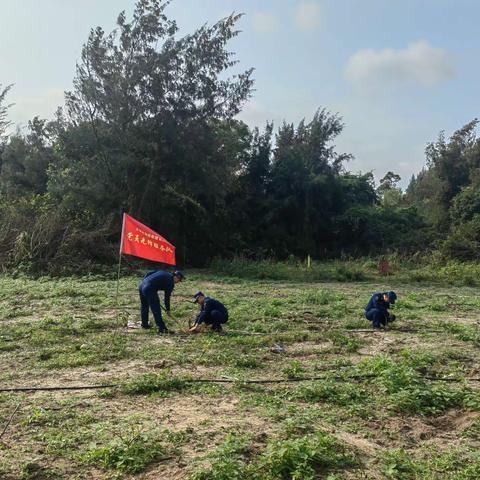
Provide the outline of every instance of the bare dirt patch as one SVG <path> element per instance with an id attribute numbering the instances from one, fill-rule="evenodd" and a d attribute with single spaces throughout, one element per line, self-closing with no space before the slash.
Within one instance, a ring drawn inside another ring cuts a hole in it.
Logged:
<path id="1" fill-rule="evenodd" d="M 468 429 L 476 420 L 480 418 L 480 412 L 476 412 L 452 409 L 444 415 L 430 419 L 429 423 L 435 428 L 440 431 L 449 432 L 455 431 L 460 433 Z"/>

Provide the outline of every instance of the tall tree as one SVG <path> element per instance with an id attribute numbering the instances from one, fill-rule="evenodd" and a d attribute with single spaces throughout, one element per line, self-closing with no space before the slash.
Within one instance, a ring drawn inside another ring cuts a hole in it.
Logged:
<path id="1" fill-rule="evenodd" d="M 2 158 L 2 167 L 0 173 L 0 188 L 9 194 L 10 198 L 35 194 L 44 194 L 47 190 L 48 172 L 49 166 L 55 162 L 55 155 L 49 139 L 51 134 L 49 123 L 36 117 L 28 123 L 28 130 L 26 135 L 16 134 L 11 136 L 9 143 L 5 146 Z"/>
<path id="2" fill-rule="evenodd" d="M 6 97 L 13 85 L 8 85 L 2 89 L 2 84 L 0 84 L 0 141 L 5 134 L 8 127 L 10 126 L 11 122 L 8 120 L 7 115 L 8 110 L 11 105 L 5 104 Z"/>
<path id="3" fill-rule="evenodd" d="M 388 207 L 394 207 L 399 206 L 403 198 L 403 194 L 401 188 L 398 187 L 401 177 L 393 172 L 389 171 L 384 176 L 380 181 L 380 184 L 377 190 L 383 206 Z"/>
<path id="4" fill-rule="evenodd" d="M 229 72 L 237 63 L 226 44 L 239 33 L 235 27 L 241 15 L 233 14 L 212 25 L 205 25 L 189 35 L 177 39 L 178 28 L 175 22 L 167 18 L 165 11 L 169 2 L 158 0 L 138 0 L 130 22 L 123 11 L 118 17 L 116 30 L 107 35 L 100 27 L 92 30 L 84 47 L 74 82 L 74 91 L 67 93 L 65 122 L 59 130 L 60 160 L 51 171 L 50 186 L 60 199 L 68 192 L 72 202 L 106 214 L 122 207 L 158 227 L 171 232 L 175 240 L 186 239 L 185 228 L 178 229 L 178 219 L 207 233 L 211 231 L 205 224 L 207 208 L 215 212 L 241 163 L 235 142 L 241 142 L 242 128 L 232 120 L 250 96 L 253 84 L 251 69 L 228 76 Z"/>
<path id="5" fill-rule="evenodd" d="M 351 155 L 337 153 L 332 142 L 343 131 L 343 124 L 340 117 L 322 109 L 317 112 L 309 123 L 302 121 L 296 129 L 292 124 L 283 123 L 276 136 L 276 147 L 273 158 L 269 189 L 270 211 L 267 218 L 272 227 L 269 240 L 283 256 L 290 253 L 299 254 L 322 252 L 332 243 L 333 229 L 333 217 L 343 209 L 342 187 L 339 180 L 344 162 L 350 159 Z"/>
<path id="6" fill-rule="evenodd" d="M 7 113 L 10 106 L 5 103 L 6 97 L 12 86 L 13 85 L 9 85 L 3 88 L 1 83 L 0 86 L 0 175 L 3 167 L 3 160 L 2 156 L 5 145 L 6 140 L 5 135 L 8 128 L 11 124 L 7 117 Z"/>
<path id="7" fill-rule="evenodd" d="M 268 191 L 271 175 L 273 124 L 267 123 L 263 132 L 256 128 L 250 133 L 249 144 L 245 150 L 239 174 L 237 188 L 230 193 L 229 208 L 234 214 L 234 227 L 237 234 L 232 240 L 234 249 L 250 256 L 263 256 L 268 248 L 265 244 L 265 238 L 263 234 L 269 227 L 265 219 L 268 214 Z"/>
<path id="8" fill-rule="evenodd" d="M 451 217 L 449 212 L 455 197 L 465 187 L 476 182 L 480 177 L 480 141 L 476 135 L 476 128 L 479 122 L 475 119 L 455 132 L 447 142 L 442 131 L 436 142 L 429 143 L 426 149 L 427 166 L 407 188 L 407 197 L 408 201 L 419 206 L 426 216 L 435 226 L 439 232 L 445 233 L 449 230 L 451 223 Z"/>
<path id="9" fill-rule="evenodd" d="M 157 0 L 139 0 L 136 5 L 132 20 L 128 22 L 124 12 L 117 18 L 117 29 L 107 36 L 101 28 L 93 29 L 82 53 L 82 60 L 77 69 L 74 91 L 67 94 L 67 118 L 75 125 L 87 124 L 90 129 L 96 146 L 95 153 L 83 159 L 82 166 L 85 174 L 101 181 L 110 194 L 134 213 L 142 215 L 154 196 L 158 198 L 159 190 L 170 184 L 172 171 L 182 170 L 198 160 L 196 152 L 206 147 L 194 143 L 210 135 L 209 131 L 217 122 L 230 119 L 239 112 L 242 104 L 249 98 L 252 86 L 251 69 L 229 78 L 224 75 L 235 63 L 231 53 L 226 50 L 226 43 L 239 33 L 234 28 L 240 16 L 232 15 L 211 26 L 205 25 L 190 35 L 176 40 L 177 24 L 166 17 L 165 12 L 168 2 Z M 210 170 L 215 171 L 217 158 L 209 154 Z M 175 184 L 174 191 L 181 187 Z"/>

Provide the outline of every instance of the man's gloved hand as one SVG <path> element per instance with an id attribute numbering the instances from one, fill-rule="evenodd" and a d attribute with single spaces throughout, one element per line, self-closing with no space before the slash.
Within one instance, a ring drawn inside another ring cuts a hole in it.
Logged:
<path id="1" fill-rule="evenodd" d="M 396 320 L 396 316 L 393 314 L 389 314 L 388 323 L 391 323 L 395 321 Z"/>

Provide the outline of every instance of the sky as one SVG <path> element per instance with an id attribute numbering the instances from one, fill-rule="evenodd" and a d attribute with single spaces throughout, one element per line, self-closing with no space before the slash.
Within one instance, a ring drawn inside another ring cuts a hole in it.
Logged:
<path id="1" fill-rule="evenodd" d="M 166 14 L 178 23 L 182 35 L 206 23 L 212 23 L 233 12 L 244 13 L 239 23 L 240 35 L 229 44 L 243 70 L 254 66 L 255 92 L 239 117 L 249 125 L 261 127 L 271 120 L 277 127 L 284 121 L 296 123 L 303 119 L 310 120 L 318 108 L 324 108 L 343 117 L 345 129 L 336 140 L 337 151 L 353 153 L 355 159 L 346 166 L 353 173 L 372 171 L 378 180 L 389 170 L 400 173 L 404 187 L 412 175 L 419 172 L 425 163 L 424 149 L 428 142 L 435 141 L 441 130 L 449 135 L 480 114 L 480 36 L 478 32 L 479 0 L 239 0 L 172 0 Z M 10 120 L 22 128 L 36 115 L 50 119 L 57 107 L 63 104 L 63 91 L 71 89 L 77 60 L 91 28 L 101 26 L 108 32 L 114 28 L 119 11 L 132 12 L 136 0 L 0 0 L 0 85 L 15 84 L 7 100 L 13 104 L 9 112 Z"/>

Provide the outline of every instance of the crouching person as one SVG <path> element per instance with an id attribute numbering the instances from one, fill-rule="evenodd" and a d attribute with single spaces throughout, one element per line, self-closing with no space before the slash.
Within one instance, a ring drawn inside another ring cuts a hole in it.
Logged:
<path id="1" fill-rule="evenodd" d="M 173 274 L 165 271 L 154 271 L 146 274 L 139 286 L 139 292 L 141 304 L 141 320 L 142 328 L 147 329 L 151 328 L 148 317 L 151 308 L 159 333 L 175 333 L 168 329 L 164 322 L 162 317 L 160 301 L 158 291 L 164 291 L 165 311 L 170 315 L 170 298 L 176 284 L 184 280 L 186 276 L 180 271 L 175 271 Z"/>
<path id="2" fill-rule="evenodd" d="M 371 298 L 365 310 L 365 317 L 372 322 L 373 328 L 378 329 L 395 320 L 395 316 L 389 312 L 390 306 L 394 304 L 397 298 L 396 292 L 390 291 L 391 292 L 379 293 L 375 293 Z"/>
<path id="3" fill-rule="evenodd" d="M 189 332 L 199 332 L 201 324 L 211 325 L 211 331 L 222 332 L 222 324 L 225 324 L 228 320 L 228 309 L 219 301 L 209 297 L 207 297 L 201 292 L 197 292 L 194 297 L 194 303 L 198 303 L 202 309 L 196 318 L 194 325 L 190 328 Z"/>

